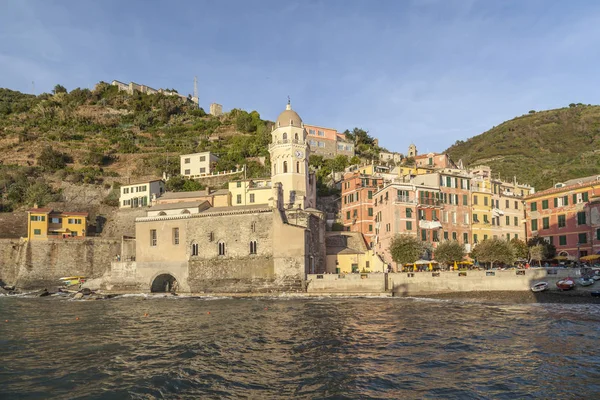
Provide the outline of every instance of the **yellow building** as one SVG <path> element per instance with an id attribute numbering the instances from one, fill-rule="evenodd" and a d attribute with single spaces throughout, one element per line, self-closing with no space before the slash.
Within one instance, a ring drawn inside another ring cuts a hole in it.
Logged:
<path id="1" fill-rule="evenodd" d="M 262 180 L 242 180 L 229 182 L 228 187 L 231 194 L 231 206 L 243 206 L 257 204 L 268 204 L 269 200 L 272 196 L 272 180 L 264 179 Z"/>
<path id="2" fill-rule="evenodd" d="M 382 260 L 372 250 L 368 248 L 364 239 L 360 232 L 326 232 L 326 272 L 342 274 L 353 273 L 384 272 L 386 267 Z"/>
<path id="3" fill-rule="evenodd" d="M 82 238 L 87 236 L 87 223 L 88 213 L 82 212 L 61 212 L 55 211 L 49 208 L 36 208 L 28 210 L 28 240 L 44 240 L 53 239 Z"/>
<path id="4" fill-rule="evenodd" d="M 492 211 L 492 196 L 491 183 L 489 179 L 475 178 L 471 180 L 471 213 L 473 244 L 476 244 L 484 240 L 492 237 L 492 220 L 493 216 Z"/>

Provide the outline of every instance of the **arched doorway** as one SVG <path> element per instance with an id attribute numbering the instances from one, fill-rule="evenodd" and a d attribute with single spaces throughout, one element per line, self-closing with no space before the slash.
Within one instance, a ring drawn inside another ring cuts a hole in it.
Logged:
<path id="1" fill-rule="evenodd" d="M 151 287 L 151 293 L 159 293 L 170 292 L 175 291 L 177 286 L 177 282 L 176 278 L 169 274 L 159 274 L 153 281 Z"/>

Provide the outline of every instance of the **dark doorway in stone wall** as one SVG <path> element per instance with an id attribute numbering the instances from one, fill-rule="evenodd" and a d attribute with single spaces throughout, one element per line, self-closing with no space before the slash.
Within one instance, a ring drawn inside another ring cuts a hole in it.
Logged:
<path id="1" fill-rule="evenodd" d="M 152 283 L 151 288 L 151 293 L 158 293 L 171 292 L 175 291 L 177 286 L 175 277 L 169 274 L 161 274 L 156 277 Z"/>

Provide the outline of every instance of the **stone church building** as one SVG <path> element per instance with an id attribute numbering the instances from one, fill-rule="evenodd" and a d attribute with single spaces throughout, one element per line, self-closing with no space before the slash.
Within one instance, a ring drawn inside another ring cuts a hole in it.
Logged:
<path id="1" fill-rule="evenodd" d="M 122 260 L 112 263 L 111 274 L 103 279 L 107 289 L 134 288 L 141 290 L 164 291 L 176 287 L 178 292 L 209 293 L 258 292 L 303 290 L 306 274 L 323 272 L 325 267 L 325 223 L 323 213 L 316 209 L 316 181 L 309 168 L 310 149 L 302 120 L 289 104 L 276 120 L 269 149 L 272 168 L 271 195 L 267 203 L 241 206 L 212 207 L 206 202 L 168 204 L 148 209 L 147 216 L 136 219 L 136 236 L 129 246 L 123 245 Z"/>

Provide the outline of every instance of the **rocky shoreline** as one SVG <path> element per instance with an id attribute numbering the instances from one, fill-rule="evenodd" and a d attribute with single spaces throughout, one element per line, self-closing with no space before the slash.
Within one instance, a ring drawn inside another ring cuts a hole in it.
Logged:
<path id="1" fill-rule="evenodd" d="M 238 293 L 154 293 L 131 291 L 118 291 L 90 290 L 89 288 L 77 289 L 56 288 L 26 291 L 10 286 L 2 286 L 0 292 L 5 295 L 26 295 L 34 297 L 43 297 L 57 295 L 86 300 L 100 300 L 113 298 L 131 294 L 166 296 L 197 297 L 229 297 L 233 298 L 266 297 L 274 298 L 285 297 L 312 298 L 318 297 L 322 298 L 351 297 L 392 297 L 393 293 L 310 293 L 300 292 L 288 293 L 284 292 Z M 591 288 L 579 288 L 568 291 L 551 290 L 534 293 L 530 291 L 479 291 L 434 293 L 412 294 L 406 297 L 448 300 L 455 300 L 483 304 L 521 304 L 544 303 L 567 304 L 600 304 L 600 297 L 593 297 Z"/>

